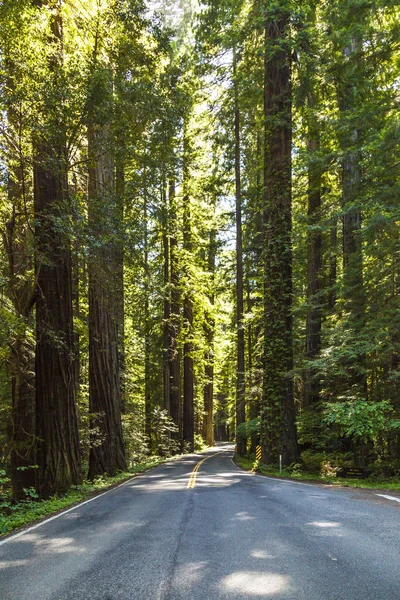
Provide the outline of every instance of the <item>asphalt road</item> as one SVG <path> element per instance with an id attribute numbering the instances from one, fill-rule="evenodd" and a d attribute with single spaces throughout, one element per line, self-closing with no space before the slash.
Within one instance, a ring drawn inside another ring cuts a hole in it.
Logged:
<path id="1" fill-rule="evenodd" d="M 232 464 L 232 447 L 214 449 L 202 455 L 192 455 L 159 467 L 22 535 L 0 542 L 0 600 L 165 600 L 265 599 L 294 600 L 400 600 L 400 504 L 374 495 L 269 479 L 245 473 Z M 197 463 L 206 457 L 195 474 L 189 477 Z"/>

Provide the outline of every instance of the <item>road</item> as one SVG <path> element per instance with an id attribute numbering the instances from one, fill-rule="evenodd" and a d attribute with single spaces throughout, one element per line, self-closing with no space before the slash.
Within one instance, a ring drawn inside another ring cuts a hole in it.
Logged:
<path id="1" fill-rule="evenodd" d="M 264 478 L 243 472 L 232 463 L 232 447 L 213 449 L 202 455 L 191 455 L 161 466 L 24 534 L 0 542 L 0 600 L 155 600 L 275 599 L 287 600 L 400 600 L 400 504 L 371 494 Z M 203 463 L 190 475 L 203 458 Z"/>

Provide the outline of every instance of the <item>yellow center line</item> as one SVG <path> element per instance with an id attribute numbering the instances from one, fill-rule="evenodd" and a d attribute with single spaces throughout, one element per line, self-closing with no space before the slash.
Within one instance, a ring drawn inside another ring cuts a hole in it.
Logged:
<path id="1" fill-rule="evenodd" d="M 207 460 L 221 453 L 222 452 L 219 452 L 212 455 L 206 457 L 197 463 L 193 469 L 193 470 L 190 475 L 189 480 L 187 485 L 187 489 L 191 489 L 195 487 L 196 483 L 197 474 L 201 465 Z"/>

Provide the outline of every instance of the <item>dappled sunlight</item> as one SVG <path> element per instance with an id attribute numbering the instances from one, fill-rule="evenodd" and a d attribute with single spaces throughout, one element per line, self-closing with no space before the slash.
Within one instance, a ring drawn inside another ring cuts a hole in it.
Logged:
<path id="1" fill-rule="evenodd" d="M 27 543 L 29 544 L 38 540 L 42 538 L 41 537 L 39 533 L 27 533 L 15 540 L 15 542 L 20 543 Z"/>
<path id="2" fill-rule="evenodd" d="M 253 550 L 252 552 L 251 550 L 250 556 L 257 559 L 273 559 L 277 557 L 263 550 Z"/>
<path id="3" fill-rule="evenodd" d="M 77 545 L 75 539 L 70 537 L 58 537 L 50 538 L 46 537 L 38 540 L 34 544 L 36 548 L 40 548 L 40 550 L 46 553 L 57 554 L 63 554 L 67 553 L 82 554 L 87 550 L 84 547 Z"/>
<path id="4" fill-rule="evenodd" d="M 196 487 L 213 487 L 224 488 L 229 487 L 236 484 L 240 482 L 240 479 L 230 478 L 231 479 L 225 478 L 221 478 L 217 475 L 207 475 L 199 473 L 196 480 Z"/>
<path id="5" fill-rule="evenodd" d="M 320 521 L 314 521 L 316 522 L 312 522 L 305 524 L 308 525 L 309 525 L 320 528 L 334 528 L 339 527 L 342 525 L 340 523 L 336 522 L 323 521 L 319 522 Z"/>
<path id="6" fill-rule="evenodd" d="M 321 537 L 344 537 L 347 533 L 343 532 L 341 523 L 332 521 L 315 521 L 313 522 L 306 523 L 306 526 L 313 527 L 315 528 L 316 532 L 314 535 Z"/>
<path id="7" fill-rule="evenodd" d="M 248 521 L 256 519 L 256 517 L 250 515 L 246 512 L 244 511 L 242 512 L 236 513 L 232 519 L 230 520 L 237 521 Z"/>
<path id="8" fill-rule="evenodd" d="M 182 583 L 183 582 L 184 587 L 191 587 L 199 581 L 202 576 L 202 571 L 207 565 L 207 561 L 197 562 L 187 563 L 178 567 L 176 573 L 176 579 Z"/>
<path id="9" fill-rule="evenodd" d="M 287 577 L 273 573 L 258 571 L 238 571 L 225 577 L 219 585 L 224 591 L 240 595 L 241 598 L 250 595 L 264 597 L 271 596 L 285 592 L 290 591 L 289 580 Z"/>
<path id="10" fill-rule="evenodd" d="M 0 569 L 15 568 L 26 565 L 29 561 L 26 559 L 19 559 L 21 560 L 1 561 L 0 562 Z"/>

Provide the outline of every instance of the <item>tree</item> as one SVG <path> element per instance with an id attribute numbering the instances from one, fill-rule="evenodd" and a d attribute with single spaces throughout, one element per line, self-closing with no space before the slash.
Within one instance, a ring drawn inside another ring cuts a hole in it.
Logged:
<path id="1" fill-rule="evenodd" d="M 293 388 L 291 373 L 293 365 L 292 330 L 292 251 L 291 228 L 291 148 L 292 130 L 290 46 L 288 35 L 290 12 L 289 7 L 284 1 L 272 9 L 265 5 L 264 103 L 264 117 L 265 121 L 264 140 L 264 288 L 264 410 L 263 418 L 263 461 L 267 463 L 277 463 L 280 454 L 284 464 L 289 464 L 297 459 Z"/>
<path id="2" fill-rule="evenodd" d="M 119 206 L 121 199 L 117 199 L 115 186 L 114 141 L 112 134 L 112 75 L 109 67 L 101 62 L 99 55 L 101 41 L 98 22 L 95 36 L 93 56 L 93 69 L 91 74 L 88 119 L 88 212 L 90 232 L 93 241 L 90 248 L 88 269 L 89 273 L 89 396 L 92 427 L 100 437 L 91 445 L 89 459 L 89 478 L 106 473 L 113 476 L 117 471 L 126 469 L 125 454 L 122 432 L 121 411 L 120 360 L 118 326 L 120 322 L 120 295 L 123 290 L 120 278 L 123 256 L 118 250 L 120 241 L 113 236 L 120 230 L 121 211 Z"/>
<path id="3" fill-rule="evenodd" d="M 41 498 L 66 491 L 70 485 L 81 482 L 81 473 L 78 428 L 75 399 L 73 330 L 71 253 L 67 230 L 63 225 L 63 220 L 69 213 L 66 143 L 66 132 L 63 122 L 59 123 L 54 108 L 59 103 L 63 106 L 64 98 L 62 54 L 63 40 L 61 5 L 57 1 L 56 10 L 49 11 L 50 31 L 48 39 L 48 78 L 43 83 L 41 103 L 41 126 L 36 129 L 33 142 L 34 208 L 36 217 L 35 236 L 35 263 L 37 287 L 36 310 L 36 355 L 35 359 L 36 385 L 36 464 L 36 488 Z M 36 3 L 40 9 L 53 8 L 49 3 Z"/>

